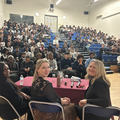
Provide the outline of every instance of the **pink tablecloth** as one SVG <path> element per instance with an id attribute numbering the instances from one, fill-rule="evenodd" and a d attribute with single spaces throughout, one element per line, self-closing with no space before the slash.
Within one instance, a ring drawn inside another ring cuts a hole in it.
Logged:
<path id="1" fill-rule="evenodd" d="M 74 85 L 72 89 L 71 86 L 71 82 L 69 78 L 64 78 L 61 83 L 60 87 L 57 87 L 57 78 L 52 78 L 48 77 L 47 80 L 51 82 L 57 94 L 61 97 L 69 97 L 71 100 L 71 102 L 78 103 L 79 101 L 80 100 L 84 98 L 84 94 L 86 89 L 87 89 L 89 82 L 88 80 L 82 79 L 81 81 L 81 85 L 83 85 L 86 87 L 84 88 L 76 88 L 77 82 L 74 82 Z M 31 76 L 24 78 L 24 80 L 23 85 L 20 85 L 20 81 L 16 82 L 16 83 L 18 86 L 20 88 L 24 86 L 28 86 L 31 87 L 32 83 L 33 77 L 29 77 Z M 67 84 L 65 87 L 64 83 L 67 82 Z"/>

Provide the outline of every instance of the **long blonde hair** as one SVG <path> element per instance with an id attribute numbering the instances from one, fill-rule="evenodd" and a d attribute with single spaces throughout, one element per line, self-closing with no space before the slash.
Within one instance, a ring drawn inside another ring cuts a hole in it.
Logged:
<path id="1" fill-rule="evenodd" d="M 106 72 L 104 66 L 104 65 L 101 61 L 97 60 L 92 60 L 87 68 L 87 76 L 86 74 L 85 79 L 89 79 L 90 77 L 89 72 L 88 68 L 89 69 L 91 63 L 94 62 L 95 63 L 96 71 L 96 76 L 92 78 L 91 83 L 92 85 L 95 81 L 95 80 L 102 76 L 103 80 L 109 85 L 110 88 L 111 84 L 109 80 L 106 76 Z"/>
<path id="2" fill-rule="evenodd" d="M 46 62 L 49 63 L 49 61 L 45 58 L 43 59 L 41 59 L 37 60 L 36 64 L 36 68 L 34 72 L 33 81 L 33 82 L 38 78 L 38 74 L 36 69 L 40 69 L 39 68 L 42 64 L 42 63 Z"/>

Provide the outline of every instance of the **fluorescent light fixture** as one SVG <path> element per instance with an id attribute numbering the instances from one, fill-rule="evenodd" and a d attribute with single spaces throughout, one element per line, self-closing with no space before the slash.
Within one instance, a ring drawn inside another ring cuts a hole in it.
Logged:
<path id="1" fill-rule="evenodd" d="M 97 2 L 99 0 L 94 0 L 94 2 Z"/>
<path id="2" fill-rule="evenodd" d="M 63 19 L 66 19 L 66 16 L 63 16 Z"/>
<path id="3" fill-rule="evenodd" d="M 58 0 L 56 3 L 57 6 L 61 1 L 62 0 Z"/>
<path id="4" fill-rule="evenodd" d="M 35 15 L 38 16 L 39 16 L 39 13 L 36 12 Z"/>
<path id="5" fill-rule="evenodd" d="M 21 19 L 23 16 L 24 15 L 20 15 Z"/>

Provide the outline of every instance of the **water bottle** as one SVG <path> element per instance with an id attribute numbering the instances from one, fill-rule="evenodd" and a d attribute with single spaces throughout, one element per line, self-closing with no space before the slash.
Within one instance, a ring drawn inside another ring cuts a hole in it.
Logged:
<path id="1" fill-rule="evenodd" d="M 24 78 L 22 74 L 20 77 L 20 85 L 23 85 L 23 80 Z"/>

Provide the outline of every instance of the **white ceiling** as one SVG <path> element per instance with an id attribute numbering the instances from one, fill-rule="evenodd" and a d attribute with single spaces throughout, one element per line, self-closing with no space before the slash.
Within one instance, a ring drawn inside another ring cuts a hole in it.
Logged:
<path id="1" fill-rule="evenodd" d="M 72 10 L 73 9 L 81 11 L 83 11 L 87 10 L 88 11 L 94 8 L 104 4 L 111 1 L 114 2 L 117 0 L 98 0 L 98 2 L 94 2 L 94 0 L 61 0 L 61 2 L 57 5 L 56 6 L 55 3 L 59 0 L 46 0 L 46 2 L 48 2 L 50 4 L 54 4 L 55 7 L 56 8 L 60 9 L 58 8 L 63 9 L 68 9 Z M 91 5 L 89 4 L 92 3 Z"/>

